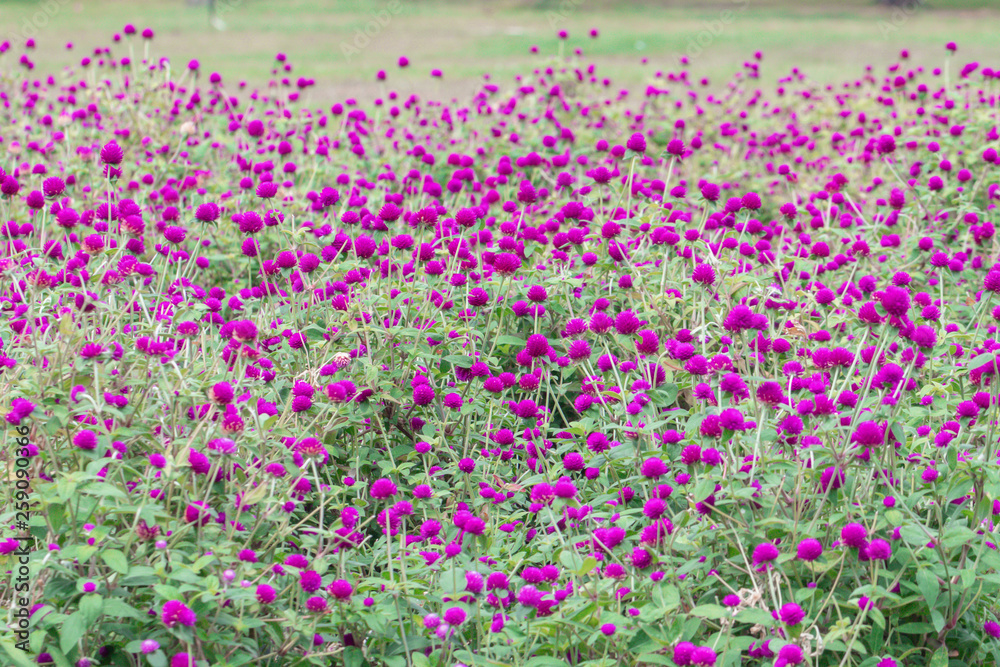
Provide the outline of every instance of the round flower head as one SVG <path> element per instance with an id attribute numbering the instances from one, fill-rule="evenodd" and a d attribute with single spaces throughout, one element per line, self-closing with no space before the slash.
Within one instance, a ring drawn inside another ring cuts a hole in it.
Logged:
<path id="1" fill-rule="evenodd" d="M 646 141 L 644 136 L 639 133 L 634 133 L 628 140 L 626 144 L 627 149 L 637 153 L 644 153 L 646 149 Z"/>
<path id="2" fill-rule="evenodd" d="M 792 603 L 786 603 L 779 611 L 779 617 L 784 624 L 791 626 L 798 625 L 805 617 L 805 612 L 798 604 Z"/>
<path id="3" fill-rule="evenodd" d="M 495 256 L 493 263 L 494 270 L 501 275 L 513 275 L 521 266 L 521 260 L 515 255 L 508 253 L 500 253 Z"/>
<path id="4" fill-rule="evenodd" d="M 852 435 L 852 441 L 863 447 L 867 447 L 881 445 L 884 441 L 884 435 L 882 429 L 877 422 L 871 421 L 866 421 L 859 424 Z"/>
<path id="5" fill-rule="evenodd" d="M 188 626 L 189 627 L 195 625 L 198 616 L 188 607 L 183 602 L 172 600 L 164 603 L 161 612 L 161 617 L 162 621 L 167 627 L 172 628 L 178 625 Z"/>
<path id="6" fill-rule="evenodd" d="M 794 665 L 801 664 L 804 660 L 804 656 L 801 648 L 795 644 L 787 644 L 780 649 L 778 659 L 774 665 Z"/>
<path id="7" fill-rule="evenodd" d="M 714 269 L 708 264 L 698 264 L 694 270 L 691 278 L 694 283 L 708 287 L 712 285 L 715 282 L 716 276 Z"/>
<path id="8" fill-rule="evenodd" d="M 74 436 L 73 443 L 77 448 L 87 450 L 92 450 L 96 448 L 98 443 L 97 436 L 93 431 L 87 430 L 82 430 Z"/>
<path id="9" fill-rule="evenodd" d="M 697 647 L 692 642 L 680 642 L 674 646 L 673 653 L 673 662 L 680 667 L 686 667 L 692 664 L 692 654 Z"/>
<path id="10" fill-rule="evenodd" d="M 849 523 L 841 529 L 841 538 L 844 543 L 850 547 L 857 548 L 861 548 L 867 544 L 867 531 L 863 525 L 859 523 Z"/>
<path id="11" fill-rule="evenodd" d="M 752 560 L 755 565 L 762 565 L 770 563 L 777 559 L 780 553 L 776 546 L 769 542 L 764 542 L 757 545 L 753 552 Z"/>
<path id="12" fill-rule="evenodd" d="M 897 317 L 902 317 L 906 314 L 910 307 L 910 300 L 909 293 L 906 289 L 897 287 L 890 286 L 885 289 L 879 297 L 880 304 L 882 305 L 886 312 Z"/>
<path id="13" fill-rule="evenodd" d="M 711 667 L 715 665 L 717 658 L 716 652 L 710 647 L 705 646 L 695 647 L 691 654 L 691 665 L 698 667 Z"/>
<path id="14" fill-rule="evenodd" d="M 101 161 L 105 164 L 115 166 L 120 165 L 124 158 L 124 153 L 120 146 L 116 142 L 112 141 L 104 145 L 100 152 Z"/>
<path id="15" fill-rule="evenodd" d="M 386 478 L 381 478 L 373 483 L 370 490 L 371 497 L 375 499 L 386 499 L 395 496 L 397 492 L 397 487 L 392 481 Z"/>
<path id="16" fill-rule="evenodd" d="M 327 586 L 327 592 L 334 598 L 339 601 L 344 602 L 349 601 L 353 592 L 353 587 L 347 580 L 341 579 L 337 579 Z"/>
<path id="17" fill-rule="evenodd" d="M 812 538 L 806 538 L 800 542 L 797 548 L 797 556 L 800 560 L 813 561 L 819 558 L 823 552 L 823 545 L 819 540 Z"/>
<path id="18" fill-rule="evenodd" d="M 641 474 L 645 477 L 655 479 L 659 478 L 667 473 L 667 467 L 662 459 L 655 457 L 644 460 L 641 467 Z"/>

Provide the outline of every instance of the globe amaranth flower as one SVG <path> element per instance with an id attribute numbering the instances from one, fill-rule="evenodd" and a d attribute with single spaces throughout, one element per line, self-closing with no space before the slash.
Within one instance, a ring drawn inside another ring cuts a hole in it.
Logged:
<path id="1" fill-rule="evenodd" d="M 655 479 L 659 478 L 667 473 L 667 466 L 663 460 L 657 457 L 653 457 L 643 461 L 640 472 L 645 477 Z M 600 434 L 591 434 L 595 436 Z"/>
<path id="2" fill-rule="evenodd" d="M 797 556 L 800 560 L 813 561 L 819 558 L 823 552 L 823 545 L 818 539 L 812 538 L 806 538 L 799 543 L 797 549 Z"/>
<path id="3" fill-rule="evenodd" d="M 315 596 L 307 599 L 306 604 L 306 608 L 309 612 L 318 613 L 324 613 L 328 611 L 328 603 L 323 597 Z"/>
<path id="4" fill-rule="evenodd" d="M 172 628 L 178 625 L 189 626 L 194 626 L 197 621 L 197 616 L 195 612 L 188 607 L 181 601 L 172 600 L 164 603 L 161 612 L 161 620 L 168 628 Z"/>
<path id="5" fill-rule="evenodd" d="M 883 444 L 885 437 L 881 427 L 876 421 L 865 421 L 858 425 L 851 437 L 852 441 L 863 447 L 869 447 Z"/>
<path id="6" fill-rule="evenodd" d="M 626 145 L 627 149 L 636 153 L 644 153 L 646 149 L 646 139 L 641 133 L 635 133 L 627 140 Z"/>
<path id="7" fill-rule="evenodd" d="M 698 264 L 695 268 L 692 274 L 691 280 L 696 284 L 702 285 L 706 287 L 711 286 L 715 281 L 716 277 L 715 270 L 709 264 Z"/>
<path id="8" fill-rule="evenodd" d="M 326 589 L 329 594 L 335 599 L 341 602 L 349 602 L 353 591 L 353 587 L 346 579 L 337 579 L 329 584 Z"/>
<path id="9" fill-rule="evenodd" d="M 124 153 L 121 147 L 116 142 L 112 141 L 104 145 L 100 152 L 101 161 L 105 164 L 115 166 L 120 165 L 124 158 Z"/>
<path id="10" fill-rule="evenodd" d="M 797 603 L 787 603 L 779 609 L 779 617 L 784 624 L 791 626 L 798 625 L 805 617 L 805 612 Z"/>
<path id="11" fill-rule="evenodd" d="M 886 312 L 893 316 L 901 318 L 906 315 L 910 307 L 910 300 L 909 293 L 906 289 L 892 286 L 885 289 L 879 296 L 879 301 Z"/>
<path id="12" fill-rule="evenodd" d="M 397 492 L 397 487 L 392 481 L 386 478 L 381 478 L 373 483 L 370 490 L 371 497 L 375 499 L 386 499 L 395 496 Z"/>
<path id="13" fill-rule="evenodd" d="M 92 431 L 84 429 L 75 435 L 73 439 L 73 443 L 77 448 L 85 450 L 94 450 L 97 446 L 98 442 L 97 435 Z"/>
<path id="14" fill-rule="evenodd" d="M 802 648 L 795 644 L 787 644 L 779 650 L 778 659 L 774 662 L 775 667 L 784 667 L 788 665 L 799 665 L 805 660 Z"/>
<path id="15" fill-rule="evenodd" d="M 861 548 L 867 544 L 867 530 L 861 523 L 849 523 L 841 529 L 841 540 L 850 547 L 857 548 Z"/>
<path id="16" fill-rule="evenodd" d="M 778 558 L 780 553 L 776 546 L 769 542 L 764 542 L 757 545 L 753 551 L 752 560 L 755 565 L 765 565 L 772 562 Z"/>

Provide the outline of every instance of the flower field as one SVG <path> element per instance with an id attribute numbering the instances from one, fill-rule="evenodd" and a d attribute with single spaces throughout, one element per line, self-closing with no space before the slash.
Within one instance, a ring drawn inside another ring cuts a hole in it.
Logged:
<path id="1" fill-rule="evenodd" d="M 591 35 L 563 35 L 559 54 L 537 53 L 537 68 L 512 82 L 489 79 L 471 99 L 445 101 L 391 93 L 394 69 L 377 73 L 388 91 L 381 99 L 316 108 L 289 58 L 277 54 L 270 86 L 257 90 L 160 56 L 153 30 L 125 29 L 63 71 L 39 72 L 33 42 L 0 47 L 0 244 L 0 398 L 6 491 L 0 513 L 0 599 L 9 631 L 0 636 L 0 664 L 9 665 L 200 667 L 339 665 L 346 667 L 766 666 L 953 667 L 1000 664 L 1000 358 L 1000 247 L 994 226 L 1000 193 L 1000 72 L 962 60 L 960 45 L 942 43 L 938 68 L 911 67 L 905 51 L 894 66 L 823 87 L 795 69 L 772 89 L 757 85 L 767 58 L 755 53 L 725 86 L 712 87 L 684 60 L 651 72 L 646 88 L 620 89 L 584 57 Z M 395 54 L 393 68 L 422 67 Z"/>

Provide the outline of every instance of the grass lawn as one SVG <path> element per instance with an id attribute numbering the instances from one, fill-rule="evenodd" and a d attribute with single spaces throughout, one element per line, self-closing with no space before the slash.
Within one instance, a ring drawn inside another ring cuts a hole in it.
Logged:
<path id="1" fill-rule="evenodd" d="M 208 71 L 219 71 L 229 82 L 243 78 L 253 85 L 267 84 L 276 52 L 286 52 L 294 66 L 291 76 L 316 78 L 313 100 L 327 102 L 351 96 L 370 98 L 394 89 L 402 93 L 420 90 L 423 95 L 465 95 L 485 73 L 504 81 L 540 62 L 528 52 L 533 44 L 544 54 L 558 54 L 557 30 L 569 30 L 568 48 L 580 48 L 599 65 L 598 72 L 624 87 L 641 83 L 656 71 L 674 69 L 681 54 L 691 55 L 693 74 L 721 82 L 757 50 L 763 51 L 762 78 L 768 84 L 796 66 L 823 83 L 873 64 L 882 67 L 897 60 L 901 48 L 911 49 L 913 65 L 940 65 L 947 40 L 959 42 L 959 59 L 1000 67 L 995 47 L 996 3 L 984 0 L 938 0 L 914 10 L 893 10 L 861 0 L 791 2 L 787 0 L 719 0 L 712 2 L 635 3 L 621 7 L 606 0 L 541 0 L 479 3 L 407 0 L 216 0 L 226 29 L 211 27 L 206 7 L 189 5 L 182 0 L 44 0 L 5 0 L 0 6 L 0 24 L 4 39 L 21 42 L 33 34 L 39 46 L 32 59 L 46 72 L 77 61 L 96 46 L 110 44 L 110 36 L 128 22 L 156 30 L 154 53 L 169 56 L 178 67 L 197 56 Z M 432 67 L 444 70 L 444 78 L 430 85 L 426 82 Z M 408 55 L 412 66 L 401 73 L 395 65 L 399 55 Z M 382 85 L 374 80 L 377 69 L 386 69 L 390 78 Z M 602 32 L 596 41 L 586 35 L 594 26 Z M 650 59 L 646 69 L 634 66 L 643 57 Z M 63 49 L 67 41 L 75 44 L 72 53 Z"/>

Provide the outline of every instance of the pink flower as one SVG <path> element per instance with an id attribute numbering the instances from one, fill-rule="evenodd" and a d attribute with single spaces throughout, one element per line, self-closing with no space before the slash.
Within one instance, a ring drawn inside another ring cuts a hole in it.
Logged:
<path id="1" fill-rule="evenodd" d="M 161 615 L 162 622 L 169 628 L 173 628 L 179 624 L 188 627 L 195 625 L 197 618 L 196 613 L 180 601 L 171 600 L 165 603 L 162 608 Z"/>

